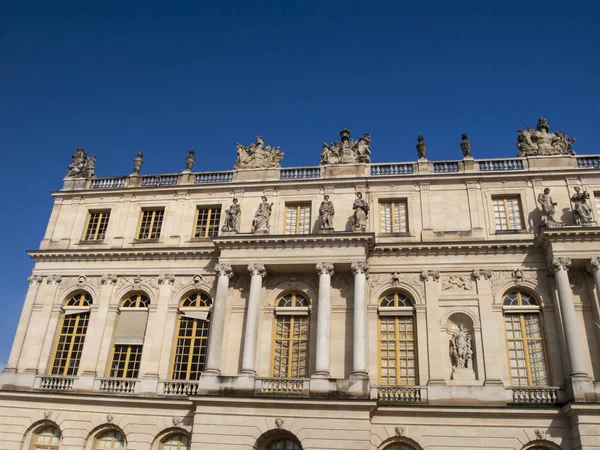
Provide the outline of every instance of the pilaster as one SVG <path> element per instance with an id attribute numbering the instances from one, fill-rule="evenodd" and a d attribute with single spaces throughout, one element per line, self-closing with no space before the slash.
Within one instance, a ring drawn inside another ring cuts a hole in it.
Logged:
<path id="1" fill-rule="evenodd" d="M 446 385 L 445 378 L 448 375 L 444 373 L 444 366 L 443 362 L 447 356 L 442 350 L 442 344 L 440 336 L 439 323 L 439 300 L 438 285 L 440 274 L 438 270 L 426 270 L 421 273 L 421 278 L 425 285 L 425 290 L 427 318 L 427 333 L 430 365 L 429 369 L 430 377 L 428 384 L 437 384 Z"/>

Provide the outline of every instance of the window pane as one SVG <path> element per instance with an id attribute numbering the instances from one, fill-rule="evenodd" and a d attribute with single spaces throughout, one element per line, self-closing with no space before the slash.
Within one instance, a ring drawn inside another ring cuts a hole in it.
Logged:
<path id="1" fill-rule="evenodd" d="M 284 234 L 310 234 L 311 218 L 311 209 L 310 205 L 304 204 L 286 204 L 286 217 Z"/>
<path id="2" fill-rule="evenodd" d="M 519 197 L 502 197 L 502 198 L 493 198 L 493 207 L 496 226 L 496 230 L 522 230 L 521 209 Z"/>
<path id="3" fill-rule="evenodd" d="M 172 379 L 177 380 L 198 380 L 205 367 L 209 330 L 209 322 L 207 321 L 181 317 L 179 321 L 178 331 L 175 346 L 172 373 Z"/>
<path id="4" fill-rule="evenodd" d="M 103 240 L 105 237 L 109 219 L 110 217 L 110 211 L 103 211 L 101 212 L 90 212 L 88 215 L 88 221 L 84 239 L 87 240 Z"/>
<path id="5" fill-rule="evenodd" d="M 379 330 L 380 379 L 381 385 L 416 385 L 417 381 L 415 342 L 413 316 L 380 316 L 379 321 Z"/>
<path id="6" fill-rule="evenodd" d="M 164 210 L 160 209 L 161 210 L 146 210 L 142 211 L 142 218 L 140 223 L 140 227 L 138 235 L 138 239 L 158 239 L 160 235 L 164 213 Z"/>
<path id="7" fill-rule="evenodd" d="M 89 319 L 89 313 L 81 313 L 65 316 L 63 317 L 59 334 L 57 341 L 57 345 L 51 371 L 51 375 L 72 376 L 77 375 Z"/>
<path id="8" fill-rule="evenodd" d="M 220 206 L 216 207 L 206 208 L 198 208 L 197 213 L 197 219 L 194 237 L 199 238 L 205 238 L 217 236 L 218 234 L 221 210 Z"/>

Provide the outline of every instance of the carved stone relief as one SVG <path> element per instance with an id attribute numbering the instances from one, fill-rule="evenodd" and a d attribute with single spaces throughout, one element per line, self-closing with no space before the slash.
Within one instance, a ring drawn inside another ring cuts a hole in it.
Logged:
<path id="1" fill-rule="evenodd" d="M 451 275 L 443 278 L 442 283 L 442 291 L 472 291 L 472 280 L 467 276 Z"/>
<path id="2" fill-rule="evenodd" d="M 515 286 L 520 286 L 524 281 L 528 281 L 543 288 L 547 292 L 549 292 L 549 284 L 547 272 L 539 270 L 525 270 L 518 269 L 511 271 L 493 271 L 491 279 L 491 289 L 493 294 L 496 294 L 499 287 L 509 281 L 513 282 Z"/>
<path id="3" fill-rule="evenodd" d="M 420 294 L 421 298 L 424 298 L 424 286 L 420 273 L 401 273 L 396 271 L 396 272 L 389 274 L 375 273 L 377 274 L 370 274 L 368 286 L 370 295 L 376 291 L 382 286 L 387 284 L 391 287 L 399 287 L 404 284 L 409 286 Z"/>

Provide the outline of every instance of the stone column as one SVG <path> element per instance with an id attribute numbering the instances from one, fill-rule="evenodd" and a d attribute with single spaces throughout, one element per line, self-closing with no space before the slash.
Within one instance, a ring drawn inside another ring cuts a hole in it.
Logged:
<path id="1" fill-rule="evenodd" d="M 34 301 L 43 279 L 42 275 L 33 274 L 28 277 L 28 279 L 30 286 L 26 296 L 18 326 L 16 332 L 9 358 L 4 372 L 9 373 L 16 373 L 19 365 L 19 361 L 25 340 L 29 327 Z"/>
<path id="2" fill-rule="evenodd" d="M 251 278 L 250 289 L 246 313 L 246 324 L 244 338 L 244 342 L 241 371 L 240 373 L 252 376 L 256 376 L 256 354 L 258 331 L 258 326 L 262 285 L 262 280 L 266 275 L 266 271 L 263 264 L 255 263 L 248 264 L 248 269 L 251 274 Z"/>
<path id="3" fill-rule="evenodd" d="M 427 334 L 429 358 L 429 379 L 428 384 L 446 384 L 445 379 L 449 377 L 449 373 L 445 372 L 445 367 L 444 363 L 447 358 L 447 351 L 443 352 L 443 347 L 446 343 L 442 343 L 440 334 L 439 319 L 438 283 L 440 276 L 439 271 L 435 270 L 429 270 L 421 272 L 421 278 L 425 285 L 426 308 L 427 320 Z"/>
<path id="4" fill-rule="evenodd" d="M 46 373 L 47 366 L 55 356 L 51 354 L 55 340 L 57 329 L 62 312 L 62 302 L 57 302 L 58 289 L 63 277 L 59 275 L 52 275 L 45 280 L 49 284 L 53 284 L 53 286 L 45 299 L 42 311 L 43 317 L 43 326 L 42 342 L 34 346 L 38 358 L 37 363 L 37 373 L 42 374 Z"/>
<path id="5" fill-rule="evenodd" d="M 582 351 L 578 334 L 578 325 L 575 312 L 570 284 L 567 271 L 571 263 L 571 259 L 567 257 L 562 257 L 551 260 L 550 268 L 555 274 L 564 332 L 571 370 L 570 377 L 587 376 Z"/>
<path id="6" fill-rule="evenodd" d="M 367 333 L 367 312 L 366 289 L 366 274 L 369 268 L 369 263 L 366 261 L 355 261 L 351 263 L 351 269 L 354 275 L 354 306 L 353 329 L 353 370 L 352 375 L 355 377 L 364 378 L 368 377 Z"/>
<path id="7" fill-rule="evenodd" d="M 496 330 L 502 325 L 501 316 L 501 312 L 494 313 L 493 307 L 493 297 L 490 280 L 492 275 L 492 271 L 488 269 L 475 269 L 473 272 L 473 277 L 476 281 L 479 300 L 479 307 L 481 326 L 482 349 L 484 364 L 485 385 L 495 384 L 502 385 L 502 372 L 504 360 L 497 356 L 502 355 L 504 351 L 502 348 L 501 334 L 492 332 L 489 330 Z"/>
<path id="8" fill-rule="evenodd" d="M 211 318 L 207 360 L 204 373 L 208 375 L 220 375 L 221 358 L 223 343 L 223 332 L 225 324 L 227 303 L 229 287 L 229 281 L 233 274 L 231 265 L 227 264 L 216 264 L 215 269 L 218 273 L 217 289 Z"/>
<path id="9" fill-rule="evenodd" d="M 331 277 L 334 271 L 332 262 L 318 262 L 316 266 L 319 276 L 318 306 L 317 327 L 316 358 L 314 377 L 330 378 L 330 347 L 331 325 Z"/>
<path id="10" fill-rule="evenodd" d="M 600 301 L 600 257 L 592 257 L 587 265 L 587 270 L 592 273 L 594 280 L 597 296 Z"/>

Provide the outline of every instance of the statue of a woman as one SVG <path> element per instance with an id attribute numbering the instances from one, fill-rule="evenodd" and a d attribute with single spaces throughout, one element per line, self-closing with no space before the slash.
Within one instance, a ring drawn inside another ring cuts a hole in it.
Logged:
<path id="1" fill-rule="evenodd" d="M 581 192 L 581 188 L 578 186 L 574 187 L 576 193 L 570 198 L 573 203 L 573 212 L 575 217 L 575 221 L 577 225 L 582 225 L 591 223 L 593 221 L 593 217 L 591 209 L 587 202 L 589 198 L 589 192 Z"/>
<path id="2" fill-rule="evenodd" d="M 333 203 L 329 199 L 329 195 L 325 195 L 324 199 L 321 203 L 319 210 L 320 226 L 321 230 L 333 230 L 333 218 L 335 211 Z"/>
<path id="3" fill-rule="evenodd" d="M 353 231 L 364 231 L 366 230 L 369 207 L 368 203 L 362 198 L 362 193 L 358 192 L 356 195 L 356 198 L 353 204 Z"/>
<path id="4" fill-rule="evenodd" d="M 269 221 L 271 213 L 272 207 L 272 203 L 268 204 L 266 196 L 261 196 L 262 201 L 259 205 L 252 223 L 252 233 L 260 232 L 265 234 L 269 232 L 270 228 Z"/>
<path id="5" fill-rule="evenodd" d="M 452 366 L 456 369 L 472 368 L 472 360 L 473 352 L 471 346 L 471 341 L 472 337 L 465 332 L 464 325 L 460 324 L 459 326 L 459 330 L 453 334 L 451 342 L 451 349 L 454 362 Z"/>

